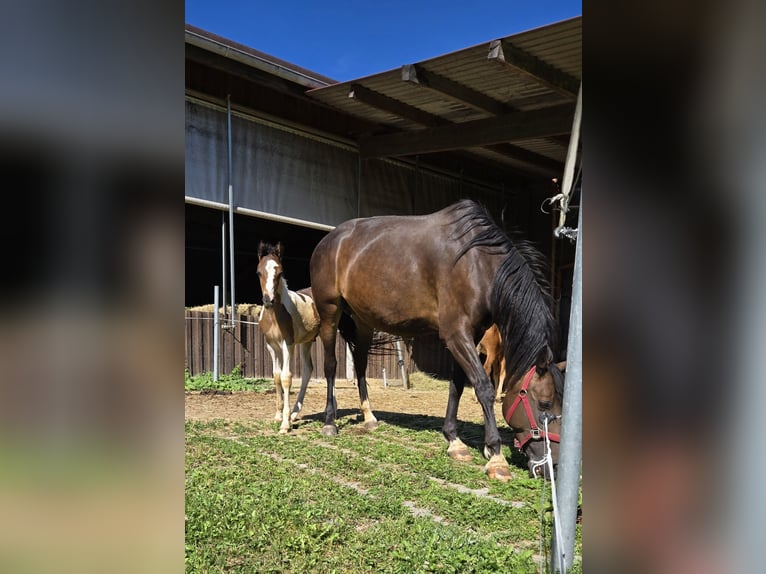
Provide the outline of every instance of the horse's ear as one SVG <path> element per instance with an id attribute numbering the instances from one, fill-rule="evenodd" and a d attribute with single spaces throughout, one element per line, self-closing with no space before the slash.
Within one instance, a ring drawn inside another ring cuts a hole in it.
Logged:
<path id="1" fill-rule="evenodd" d="M 260 240 L 258 246 L 258 251 L 257 249 L 259 260 L 267 254 L 268 248 L 267 244 L 262 240 Z"/>
<path id="2" fill-rule="evenodd" d="M 535 365 L 538 376 L 542 376 L 547 372 L 549 364 L 553 362 L 553 354 L 549 346 L 547 345 L 539 352 Z"/>
<path id="3" fill-rule="evenodd" d="M 281 261 L 282 257 L 283 259 L 284 247 L 280 240 L 276 245 L 274 253 Z"/>
<path id="4" fill-rule="evenodd" d="M 557 363 L 556 364 L 557 367 L 562 373 L 566 371 L 567 360 L 564 361 L 561 361 Z"/>

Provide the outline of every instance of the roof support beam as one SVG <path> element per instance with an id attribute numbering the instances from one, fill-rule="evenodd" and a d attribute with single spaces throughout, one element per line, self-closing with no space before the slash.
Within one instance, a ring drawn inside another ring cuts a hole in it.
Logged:
<path id="1" fill-rule="evenodd" d="M 364 157 L 404 156 L 437 152 L 469 147 L 479 147 L 525 139 L 540 138 L 570 133 L 574 105 L 565 104 L 559 106 L 526 112 L 513 112 L 503 116 L 400 133 L 386 134 L 365 138 L 360 141 L 360 154 Z"/>
<path id="2" fill-rule="evenodd" d="M 414 84 L 428 88 L 463 104 L 494 115 L 502 115 L 510 111 L 504 104 L 480 92 L 476 91 L 442 76 L 429 72 L 421 66 L 416 64 L 402 66 L 402 80 Z"/>
<path id="3" fill-rule="evenodd" d="M 401 102 L 358 84 L 351 84 L 348 96 L 365 104 L 390 113 L 427 127 L 433 127 L 452 124 L 450 122 L 442 118 Z M 508 158 L 542 170 L 548 173 L 552 172 L 558 174 L 563 170 L 563 165 L 559 162 L 538 154 L 510 144 L 496 144 L 490 146 L 486 146 L 489 150 Z"/>
<path id="4" fill-rule="evenodd" d="M 489 48 L 488 60 L 498 62 L 510 67 L 537 82 L 546 86 L 573 101 L 577 98 L 580 81 L 551 65 L 514 45 L 506 40 L 495 40 L 490 43 Z"/>
<path id="5" fill-rule="evenodd" d="M 484 147 L 487 149 L 510 159 L 538 169 L 552 176 L 557 176 L 563 172 L 564 165 L 563 163 L 539 154 L 511 144 L 495 144 Z"/>
<path id="6" fill-rule="evenodd" d="M 429 113 L 404 103 L 358 84 L 352 84 L 349 89 L 348 97 L 380 110 L 384 111 L 424 126 L 432 127 L 447 124 L 449 122 L 438 116 Z"/>

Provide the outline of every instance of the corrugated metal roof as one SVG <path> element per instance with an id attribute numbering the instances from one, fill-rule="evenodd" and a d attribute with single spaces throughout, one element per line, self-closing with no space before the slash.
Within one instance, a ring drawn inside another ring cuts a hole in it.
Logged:
<path id="1" fill-rule="evenodd" d="M 379 125 L 381 133 L 390 134 L 400 132 L 417 137 L 432 131 L 436 133 L 446 124 L 464 124 L 493 117 L 500 118 L 510 113 L 559 108 L 564 104 L 571 104 L 573 114 L 577 88 L 582 78 L 582 17 L 578 17 L 484 43 L 417 63 L 413 69 L 420 81 L 422 75 L 427 82 L 404 81 L 405 67 L 354 80 L 308 90 L 307 94 L 327 105 Z M 483 148 L 459 145 L 459 137 L 454 137 L 456 147 L 509 166 L 539 174 L 561 175 L 556 163 L 563 165 L 566 154 L 569 129 L 548 125 L 539 137 L 530 137 L 530 130 L 519 132 L 518 139 L 509 135 L 507 149 L 497 149 L 497 136 Z M 508 61 L 511 53 L 519 53 L 520 63 L 517 67 L 505 64 L 501 59 L 489 57 L 491 48 L 499 42 Z M 409 146 L 402 155 L 413 155 L 413 148 L 420 154 L 429 151 Z M 350 97 L 350 93 L 356 86 L 360 97 Z M 514 149 L 523 151 L 514 155 Z"/>

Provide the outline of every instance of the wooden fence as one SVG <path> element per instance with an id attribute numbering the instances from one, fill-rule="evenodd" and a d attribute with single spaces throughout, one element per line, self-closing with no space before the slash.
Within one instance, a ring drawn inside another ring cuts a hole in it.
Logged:
<path id="1" fill-rule="evenodd" d="M 231 373 L 237 366 L 244 377 L 269 378 L 273 375 L 272 362 L 263 336 L 255 323 L 256 319 L 250 316 L 240 315 L 234 327 L 220 329 L 218 357 L 220 374 Z M 214 313 L 186 310 L 185 357 L 186 367 L 191 375 L 213 371 L 214 331 Z M 451 371 L 451 357 L 441 341 L 437 337 L 417 339 L 401 345 L 405 367 L 408 372 L 422 371 L 441 378 L 449 378 Z M 402 381 L 395 347 L 393 343 L 387 343 L 368 356 L 367 378 L 383 379 L 383 368 L 389 381 Z M 345 343 L 339 335 L 336 344 L 336 356 L 338 363 L 336 377 L 342 379 L 354 378 L 353 363 Z M 314 367 L 313 378 L 324 378 L 324 351 L 318 341 L 312 346 L 311 355 Z M 300 355 L 296 353 L 292 371 L 294 377 L 300 378 L 301 368 Z"/>

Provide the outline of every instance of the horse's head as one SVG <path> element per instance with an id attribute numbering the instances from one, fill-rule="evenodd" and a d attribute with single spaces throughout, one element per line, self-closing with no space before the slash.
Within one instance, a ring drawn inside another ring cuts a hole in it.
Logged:
<path id="1" fill-rule="evenodd" d="M 268 309 L 280 303 L 281 283 L 282 279 L 283 269 L 281 261 L 283 253 L 283 247 L 280 241 L 275 246 L 261 241 L 258 247 L 258 253 L 259 259 L 257 271 L 263 296 L 263 306 Z"/>
<path id="2" fill-rule="evenodd" d="M 539 464 L 545 457 L 546 439 L 544 419 L 548 419 L 548 437 L 551 448 L 551 456 L 555 472 L 558 462 L 564 377 L 563 372 L 567 363 L 544 362 L 531 368 L 524 376 L 509 387 L 503 402 L 502 411 L 507 422 L 515 433 L 515 445 L 527 456 L 530 476 L 541 476 L 548 479 L 549 474 L 547 464 Z"/>

